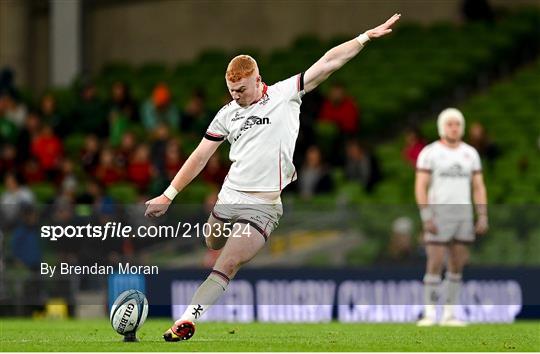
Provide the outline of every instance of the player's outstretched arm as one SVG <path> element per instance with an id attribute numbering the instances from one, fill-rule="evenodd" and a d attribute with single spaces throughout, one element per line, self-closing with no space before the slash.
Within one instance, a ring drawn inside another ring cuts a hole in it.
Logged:
<path id="1" fill-rule="evenodd" d="M 401 14 L 395 14 L 384 23 L 374 28 L 367 31 L 356 38 L 341 44 L 331 49 L 320 59 L 307 70 L 304 75 L 304 90 L 308 92 L 313 90 L 333 73 L 342 67 L 346 63 L 360 52 L 366 42 L 372 39 L 381 37 L 392 32 L 391 26 L 400 19 Z"/>
<path id="2" fill-rule="evenodd" d="M 145 216 L 152 217 L 159 217 L 165 213 L 175 196 L 189 184 L 202 170 L 207 163 L 209 159 L 215 152 L 222 142 L 223 141 L 213 141 L 203 138 L 199 145 L 197 147 L 191 154 L 187 160 L 182 166 L 172 181 L 170 185 L 163 194 L 150 200 L 145 203 L 147 207 L 145 214 Z"/>

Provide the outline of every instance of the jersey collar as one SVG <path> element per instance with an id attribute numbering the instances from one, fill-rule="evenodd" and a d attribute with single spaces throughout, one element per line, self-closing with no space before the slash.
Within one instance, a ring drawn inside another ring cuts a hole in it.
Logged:
<path id="1" fill-rule="evenodd" d="M 443 138 L 439 139 L 439 143 L 444 147 L 447 149 L 454 150 L 458 148 L 462 145 L 462 141 L 460 139 L 459 143 L 456 146 L 452 147 L 445 143 L 443 139 L 441 139 Z"/>
<path id="2" fill-rule="evenodd" d="M 268 88 L 267 83 L 266 85 L 263 81 L 263 90 L 262 94 L 260 98 L 251 103 L 251 105 L 256 103 L 260 101 L 267 93 Z"/>

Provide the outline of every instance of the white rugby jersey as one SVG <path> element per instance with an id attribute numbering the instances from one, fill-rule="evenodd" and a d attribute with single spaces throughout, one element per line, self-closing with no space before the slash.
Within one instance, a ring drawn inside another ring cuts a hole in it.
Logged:
<path id="1" fill-rule="evenodd" d="M 431 182 L 428 191 L 428 203 L 442 205 L 471 204 L 471 192 L 472 178 L 473 174 L 481 172 L 481 161 L 478 153 L 474 147 L 462 142 L 455 148 L 451 148 L 445 145 L 440 141 L 436 141 L 423 148 L 419 155 L 417 162 L 417 170 L 431 172 Z"/>
<path id="2" fill-rule="evenodd" d="M 224 106 L 216 115 L 205 134 L 205 138 L 215 141 L 228 140 L 231 145 L 229 157 L 232 163 L 224 185 L 230 188 L 241 191 L 280 191 L 288 184 L 296 179 L 296 172 L 293 162 L 294 149 L 299 130 L 299 119 L 301 99 L 305 92 L 303 86 L 303 72 L 290 78 L 270 86 L 264 85 L 263 95 L 261 99 L 247 107 L 241 107 L 234 100 Z"/>

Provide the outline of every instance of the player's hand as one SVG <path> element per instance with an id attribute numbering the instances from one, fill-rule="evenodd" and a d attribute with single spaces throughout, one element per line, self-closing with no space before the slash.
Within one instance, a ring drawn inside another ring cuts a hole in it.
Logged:
<path id="1" fill-rule="evenodd" d="M 370 39 L 377 38 L 381 37 L 392 32 L 392 31 L 391 27 L 400 19 L 401 15 L 402 14 L 395 14 L 384 23 L 376 27 L 365 32 L 368 36 Z"/>
<path id="2" fill-rule="evenodd" d="M 489 218 L 485 215 L 480 215 L 477 220 L 476 222 L 475 229 L 476 234 L 481 235 L 482 235 L 486 234 L 489 228 L 488 219 Z"/>
<path id="3" fill-rule="evenodd" d="M 146 207 L 145 216 L 150 217 L 158 217 L 164 215 L 172 201 L 162 194 L 162 195 L 145 202 Z"/>
<path id="4" fill-rule="evenodd" d="M 431 219 L 424 222 L 423 223 L 423 229 L 425 233 L 437 234 L 437 228 L 433 219 Z"/>

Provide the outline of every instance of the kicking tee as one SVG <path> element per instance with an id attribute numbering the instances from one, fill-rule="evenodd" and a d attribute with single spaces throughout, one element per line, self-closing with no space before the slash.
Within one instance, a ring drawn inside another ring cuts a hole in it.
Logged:
<path id="1" fill-rule="evenodd" d="M 260 100 L 246 107 L 239 106 L 236 101 L 232 101 L 223 107 L 216 115 L 205 134 L 205 138 L 214 141 L 220 141 L 227 139 L 231 145 L 229 157 L 232 164 L 223 186 L 240 191 L 280 191 L 291 182 L 296 180 L 296 172 L 293 162 L 294 149 L 299 130 L 299 119 L 301 99 L 305 92 L 303 86 L 303 72 L 290 78 L 270 86 L 264 85 L 263 94 Z"/>

